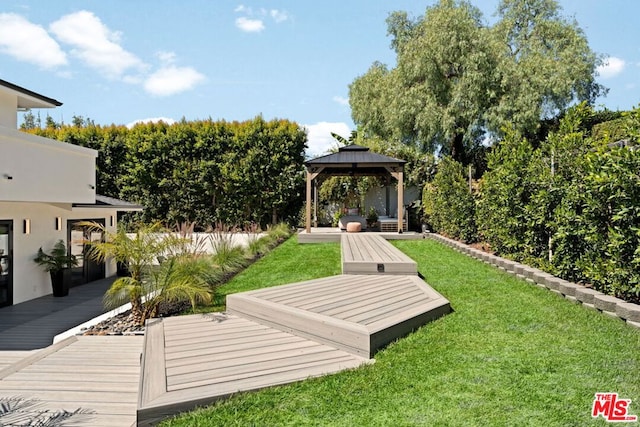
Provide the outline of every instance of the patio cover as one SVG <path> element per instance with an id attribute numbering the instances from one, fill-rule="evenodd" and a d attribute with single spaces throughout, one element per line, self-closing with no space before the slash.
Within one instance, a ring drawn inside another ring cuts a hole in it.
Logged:
<path id="1" fill-rule="evenodd" d="M 398 180 L 398 232 L 402 234 L 403 226 L 403 202 L 404 198 L 403 181 L 404 165 L 406 161 L 371 152 L 367 147 L 352 144 L 339 148 L 338 152 L 315 158 L 304 163 L 306 168 L 306 215 L 305 224 L 307 233 L 311 233 L 311 197 L 313 181 L 320 176 L 371 176 L 392 177 Z"/>

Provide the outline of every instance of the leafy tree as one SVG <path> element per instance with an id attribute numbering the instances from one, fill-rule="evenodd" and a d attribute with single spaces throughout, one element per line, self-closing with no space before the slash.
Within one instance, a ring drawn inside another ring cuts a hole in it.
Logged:
<path id="1" fill-rule="evenodd" d="M 397 54 L 397 67 L 390 69 L 377 62 L 365 74 L 355 79 L 350 86 L 350 100 L 354 122 L 365 127 L 371 133 L 387 139 L 390 135 L 403 142 L 415 144 L 428 151 L 441 151 L 466 164 L 471 162 L 470 152 L 482 142 L 487 133 L 500 137 L 503 129 L 512 127 L 522 135 L 535 134 L 542 119 L 556 117 L 575 101 L 592 101 L 605 90 L 593 80 L 600 60 L 590 49 L 584 34 L 576 22 L 563 19 L 555 0 L 503 0 L 498 7 L 498 22 L 491 27 L 484 25 L 479 10 L 465 1 L 442 0 L 427 9 L 424 17 L 411 22 L 403 12 L 392 13 L 387 22 L 393 39 L 392 46 Z"/>
<path id="2" fill-rule="evenodd" d="M 637 171 L 640 167 L 640 151 L 627 147 L 610 147 L 608 137 L 598 141 L 574 163 L 575 178 L 567 188 L 566 194 L 556 212 L 557 230 L 554 264 L 560 274 L 569 279 L 591 283 L 595 288 L 631 301 L 640 302 L 640 223 L 640 182 Z M 640 110 L 636 109 L 624 116 L 631 144 L 636 142 L 640 136 Z"/>
<path id="3" fill-rule="evenodd" d="M 40 125 L 36 119 L 35 115 L 30 111 L 28 111 L 24 114 L 23 118 L 23 122 L 20 126 L 20 129 L 25 130 L 32 130 L 40 127 Z"/>
<path id="4" fill-rule="evenodd" d="M 238 218 L 245 222 L 255 222 L 261 224 L 276 224 L 281 219 L 289 219 L 298 213 L 304 198 L 304 177 L 302 173 L 306 143 L 306 132 L 296 124 L 283 120 L 266 121 L 261 117 L 257 117 L 236 127 L 232 149 L 223 153 L 220 169 L 224 179 L 221 187 L 226 195 L 242 195 L 225 199 L 223 204 L 219 205 L 217 211 L 224 222 L 229 218 Z"/>
<path id="5" fill-rule="evenodd" d="M 577 100 L 592 103 L 605 89 L 595 82 L 596 68 L 602 61 L 590 48 L 584 33 L 575 20 L 566 20 L 559 14 L 560 8 L 555 0 L 502 0 L 498 8 L 499 22 L 490 30 L 499 53 L 498 73 L 500 80 L 500 91 L 488 114 L 488 125 L 495 133 L 507 125 L 512 125 L 523 134 L 535 131 L 541 119 L 556 117 Z"/>
<path id="6" fill-rule="evenodd" d="M 48 113 L 45 122 L 45 127 L 48 129 L 57 129 L 62 125 L 58 123 L 57 123 Z"/>
<path id="7" fill-rule="evenodd" d="M 184 121 L 170 125 L 162 122 L 137 124 L 132 129 L 114 125 L 102 127 L 81 116 L 74 116 L 73 124 L 30 129 L 26 131 L 43 136 L 94 149 L 99 151 L 96 167 L 98 193 L 139 203 L 145 206 L 145 211 L 137 216 L 144 222 L 165 222 L 169 224 L 194 221 L 203 226 L 220 222 L 236 224 L 255 222 L 263 225 L 291 219 L 299 210 L 304 200 L 304 177 L 302 173 L 307 138 L 305 130 L 295 123 L 285 120 L 266 121 L 261 116 L 247 122 L 230 122 L 206 120 L 190 122 Z"/>
<path id="8" fill-rule="evenodd" d="M 531 144 L 512 128 L 506 132 L 504 140 L 500 142 L 488 156 L 488 167 L 489 171 L 485 173 L 480 183 L 480 197 L 478 205 L 478 226 L 480 234 L 491 246 L 493 250 L 500 254 L 522 254 L 526 231 L 526 207 L 532 194 L 531 183 L 527 167 L 534 157 L 534 153 Z"/>

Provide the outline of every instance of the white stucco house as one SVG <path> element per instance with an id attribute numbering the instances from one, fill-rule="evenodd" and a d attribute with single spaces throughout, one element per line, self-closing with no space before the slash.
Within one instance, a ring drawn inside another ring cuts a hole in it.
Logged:
<path id="1" fill-rule="evenodd" d="M 70 252 L 79 258 L 79 266 L 72 269 L 72 286 L 81 285 L 115 274 L 114 263 L 98 264 L 84 257 L 86 239 L 102 239 L 101 235 L 89 231 L 77 223 L 84 220 L 96 221 L 105 225 L 108 230 L 116 231 L 118 211 L 141 211 L 141 206 L 102 196 L 96 194 L 96 177 L 95 168 L 98 151 L 25 133 L 17 130 L 17 112 L 35 108 L 53 108 L 62 104 L 57 101 L 0 79 L 0 307 L 19 303 L 52 293 L 50 278 L 33 260 L 40 246 L 47 252 L 60 239 L 66 242 Z"/>

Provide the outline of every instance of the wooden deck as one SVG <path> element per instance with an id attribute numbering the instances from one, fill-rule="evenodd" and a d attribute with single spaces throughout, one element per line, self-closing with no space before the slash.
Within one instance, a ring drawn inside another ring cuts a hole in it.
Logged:
<path id="1" fill-rule="evenodd" d="M 414 329 L 451 311 L 449 302 L 416 276 L 342 275 L 230 295 L 227 298 L 227 308 L 230 312 L 291 333 L 321 342 L 363 357 L 373 357 L 374 353 L 388 343 L 410 332 Z"/>
<path id="2" fill-rule="evenodd" d="M 23 353 L 27 357 L 18 359 L 0 369 L 0 404 L 7 413 L 1 420 L 0 425 L 57 425 L 126 426 L 135 425 L 140 363 L 143 337 L 107 337 L 91 336 L 87 337 L 72 337 L 42 350 Z M 2 351 L 1 356 L 9 354 Z"/>
<path id="3" fill-rule="evenodd" d="M 380 235 L 372 233 L 346 233 L 341 235 L 342 270 L 343 274 L 386 274 L 417 275 L 417 263 L 395 247 Z"/>
<path id="4" fill-rule="evenodd" d="M 328 374 L 370 363 L 374 353 L 390 342 L 451 311 L 450 302 L 419 278 L 416 263 L 390 244 L 378 233 L 346 233 L 334 232 L 327 235 L 342 242 L 343 272 L 369 274 L 347 274 L 235 294 L 227 296 L 227 313 L 188 316 L 155 320 L 147 325 L 137 414 L 139 425 L 150 425 L 168 416 L 241 392 L 302 380 L 306 378 Z M 404 234 L 394 234 L 408 238 L 417 238 Z"/>
<path id="5" fill-rule="evenodd" d="M 147 329 L 138 407 L 138 425 L 149 425 L 168 416 L 227 397 L 235 393 L 302 380 L 360 366 L 372 362 L 367 359 L 233 315 L 218 313 L 206 315 L 196 315 L 159 319 L 148 325 Z"/>
<path id="6" fill-rule="evenodd" d="M 318 227 L 316 228 L 312 228 L 310 233 L 307 233 L 304 229 L 299 231 L 297 235 L 298 243 L 304 244 L 309 243 L 316 243 L 337 242 L 341 242 L 341 236 L 348 233 L 337 228 L 325 227 Z M 357 234 L 376 235 L 381 236 L 387 240 L 405 240 L 424 239 L 424 234 L 413 232 L 405 232 L 401 234 L 397 232 L 379 232 L 367 231 Z"/>
<path id="7" fill-rule="evenodd" d="M 25 358 L 30 355 L 33 351 L 0 351 L 0 370 L 1 370 Z"/>

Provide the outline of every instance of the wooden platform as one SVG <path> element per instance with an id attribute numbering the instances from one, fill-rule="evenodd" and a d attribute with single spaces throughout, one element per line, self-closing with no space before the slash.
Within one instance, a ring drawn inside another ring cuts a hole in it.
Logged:
<path id="1" fill-rule="evenodd" d="M 449 302 L 416 276 L 339 275 L 327 278 L 230 295 L 226 298 L 228 311 L 273 327 L 321 342 L 363 357 L 372 357 L 374 353 L 388 343 L 410 332 L 414 329 L 450 311 Z"/>
<path id="2" fill-rule="evenodd" d="M 139 425 L 149 425 L 168 416 L 203 405 L 239 392 L 257 389 L 337 372 L 372 362 L 367 359 L 233 315 L 218 313 L 215 314 L 183 316 L 156 320 L 147 327 L 140 394 L 137 413 Z"/>
<path id="3" fill-rule="evenodd" d="M 347 234 L 339 228 L 323 227 L 319 227 L 315 228 L 312 228 L 310 233 L 308 233 L 303 229 L 297 234 L 298 242 L 302 244 L 313 243 L 340 242 L 342 234 Z M 394 232 L 384 232 L 366 231 L 361 234 L 373 235 L 377 235 L 381 236 L 387 240 L 405 240 L 424 239 L 424 234 L 413 232 L 405 232 L 401 234 L 396 231 Z"/>
<path id="4" fill-rule="evenodd" d="M 0 425 L 51 425 L 130 426 L 135 424 L 138 386 L 140 371 L 140 360 L 143 337 L 109 337 L 92 336 L 88 337 L 72 337 L 42 350 L 25 353 L 26 357 L 0 369 L 0 404 L 6 414 L 0 419 Z"/>
<path id="5" fill-rule="evenodd" d="M 385 238 L 377 234 L 371 233 L 346 233 L 341 235 L 342 270 L 343 274 L 386 274 L 417 275 L 417 263 L 388 242 Z"/>
<path id="6" fill-rule="evenodd" d="M 362 272 L 370 274 L 347 274 L 235 294 L 227 295 L 227 313 L 157 319 L 147 324 L 137 415 L 139 425 L 149 425 L 169 416 L 237 393 L 301 380 L 359 366 L 370 361 L 376 351 L 426 323 L 450 312 L 450 302 L 419 278 L 416 263 L 389 243 L 380 235 L 372 233 L 332 233 L 342 241 L 343 271 L 351 273 Z"/>
<path id="7" fill-rule="evenodd" d="M 0 351 L 0 370 L 1 370 L 29 356 L 34 351 Z"/>

